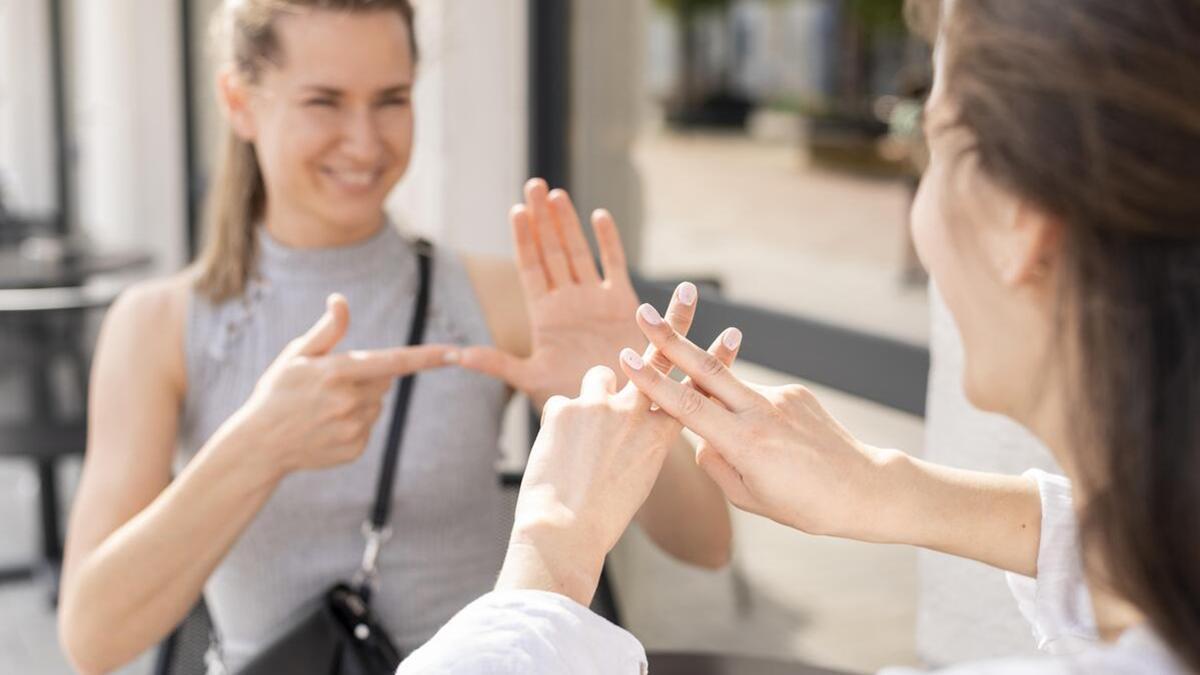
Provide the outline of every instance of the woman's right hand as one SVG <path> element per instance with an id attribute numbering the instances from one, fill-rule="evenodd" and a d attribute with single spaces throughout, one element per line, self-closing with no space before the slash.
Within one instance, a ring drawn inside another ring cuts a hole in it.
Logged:
<path id="1" fill-rule="evenodd" d="M 456 346 L 430 345 L 331 354 L 346 333 L 350 317 L 346 299 L 337 294 L 329 296 L 325 313 L 308 332 L 290 342 L 261 377 L 249 399 L 230 420 L 235 433 L 245 434 L 268 462 L 264 468 L 275 479 L 294 471 L 324 468 L 348 462 L 361 456 L 381 411 L 382 399 L 398 377 L 422 370 L 448 365 L 456 358 Z"/>
<path id="2" fill-rule="evenodd" d="M 695 387 L 673 381 L 654 368 L 635 369 L 623 360 L 622 367 L 634 385 L 664 411 L 701 437 L 704 443 L 697 453 L 697 462 L 720 487 L 735 506 L 812 534 L 826 534 L 869 540 L 884 536 L 881 516 L 888 506 L 878 468 L 898 452 L 876 449 L 858 441 L 825 410 L 810 390 L 799 385 L 765 387 L 742 382 L 718 359 L 674 331 L 649 304 L 638 310 L 638 324 L 653 346 L 695 383 Z M 723 336 L 737 344 L 740 333 L 730 328 Z"/>

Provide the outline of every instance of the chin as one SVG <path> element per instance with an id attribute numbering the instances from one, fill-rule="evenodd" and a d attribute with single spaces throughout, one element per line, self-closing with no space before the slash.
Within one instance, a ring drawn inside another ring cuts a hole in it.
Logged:
<path id="1" fill-rule="evenodd" d="M 319 211 L 323 214 L 322 219 L 331 226 L 341 231 L 350 232 L 377 227 L 384 210 L 384 204 L 382 200 L 371 200 L 366 202 L 348 204 L 344 201 L 334 204 L 327 204 Z"/>
<path id="2" fill-rule="evenodd" d="M 965 397 L 970 404 L 981 411 L 993 413 L 1003 413 L 1005 408 L 1001 401 L 1001 397 L 994 387 L 995 378 L 973 371 L 968 362 L 964 370 L 962 385 Z"/>

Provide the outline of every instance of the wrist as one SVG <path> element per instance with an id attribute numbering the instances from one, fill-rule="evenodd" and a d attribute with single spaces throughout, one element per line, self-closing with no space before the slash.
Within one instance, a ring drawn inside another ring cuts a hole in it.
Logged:
<path id="1" fill-rule="evenodd" d="M 877 459 L 878 471 L 876 511 L 877 517 L 872 520 L 874 526 L 868 540 L 875 543 L 900 544 L 941 550 L 940 539 L 945 536 L 946 522 L 960 505 L 946 495 L 946 483 L 937 476 L 937 467 L 900 451 L 886 451 Z"/>
<path id="2" fill-rule="evenodd" d="M 573 543 L 569 532 L 561 526 L 541 524 L 515 527 L 495 590 L 540 590 L 561 594 L 584 606 L 590 605 L 598 583 L 606 552 L 593 551 L 589 546 Z"/>
<path id="3" fill-rule="evenodd" d="M 865 461 L 858 477 L 854 482 L 857 487 L 855 501 L 859 506 L 856 516 L 848 520 L 844 531 L 828 533 L 835 536 L 873 543 L 893 544 L 900 543 L 912 543 L 910 530 L 918 515 L 917 499 L 922 489 L 919 471 L 915 464 L 918 460 L 899 450 L 866 447 L 863 453 Z"/>
<path id="4" fill-rule="evenodd" d="M 242 481 L 249 490 L 267 489 L 272 491 L 288 472 L 281 461 L 263 450 L 271 445 L 265 434 L 258 430 L 251 420 L 238 412 L 218 428 L 201 451 L 204 460 L 220 466 L 222 474 L 232 480 Z"/>

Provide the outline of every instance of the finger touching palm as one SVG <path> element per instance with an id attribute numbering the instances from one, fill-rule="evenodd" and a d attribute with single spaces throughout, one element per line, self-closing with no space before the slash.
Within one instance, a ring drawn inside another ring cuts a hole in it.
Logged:
<path id="1" fill-rule="evenodd" d="M 639 303 L 629 277 L 624 251 L 615 222 L 607 211 L 599 210 L 593 214 L 592 224 L 598 244 L 601 269 L 597 267 L 572 201 L 564 190 L 549 192 L 545 182 L 537 178 L 525 185 L 526 204 L 515 206 L 510 215 L 516 251 L 516 265 L 529 310 L 532 351 L 525 359 L 491 347 L 472 347 L 461 353 L 462 366 L 502 379 L 527 395 L 539 409 L 553 395 L 574 394 L 583 375 L 595 365 L 608 365 L 618 372 L 617 357 L 622 347 L 641 348 L 647 343 L 632 318 Z"/>

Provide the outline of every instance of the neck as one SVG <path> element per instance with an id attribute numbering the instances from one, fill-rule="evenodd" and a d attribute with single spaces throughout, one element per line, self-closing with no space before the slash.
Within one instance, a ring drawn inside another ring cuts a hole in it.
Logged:
<path id="1" fill-rule="evenodd" d="M 1037 406 L 1030 410 L 1028 419 L 1020 420 L 1028 428 L 1047 446 L 1073 485 L 1073 505 L 1077 518 L 1081 523 L 1088 502 L 1087 481 L 1079 470 L 1086 460 L 1078 454 L 1079 444 L 1077 426 L 1083 418 L 1083 412 L 1072 413 L 1071 402 L 1059 380 L 1047 387 Z M 1084 562 L 1084 572 L 1099 634 L 1103 641 L 1114 642 L 1128 629 L 1144 622 L 1145 618 L 1135 606 L 1111 590 L 1105 578 L 1107 566 L 1101 551 L 1092 546 L 1090 550 L 1082 551 L 1081 558 Z"/>
<path id="2" fill-rule="evenodd" d="M 272 238 L 289 248 L 331 248 L 352 245 L 369 239 L 386 226 L 386 218 L 381 211 L 377 217 L 358 223 L 329 223 L 313 215 L 300 213 L 286 207 L 274 208 L 268 200 L 264 222 L 264 226 Z"/>

